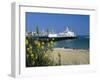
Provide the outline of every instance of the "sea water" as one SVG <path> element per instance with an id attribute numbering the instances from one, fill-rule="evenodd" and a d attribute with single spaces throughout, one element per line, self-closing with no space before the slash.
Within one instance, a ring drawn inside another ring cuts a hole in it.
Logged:
<path id="1" fill-rule="evenodd" d="M 79 36 L 75 39 L 63 40 L 55 42 L 55 48 L 69 48 L 82 49 L 89 49 L 89 40 L 90 40 L 89 36 Z"/>

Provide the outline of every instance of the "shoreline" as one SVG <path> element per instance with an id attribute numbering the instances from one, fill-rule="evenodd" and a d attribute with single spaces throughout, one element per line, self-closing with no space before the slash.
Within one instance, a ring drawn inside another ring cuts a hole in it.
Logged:
<path id="1" fill-rule="evenodd" d="M 72 50 L 85 50 L 89 51 L 89 49 L 79 48 L 54 48 L 54 50 L 69 50 L 67 49 Z"/>

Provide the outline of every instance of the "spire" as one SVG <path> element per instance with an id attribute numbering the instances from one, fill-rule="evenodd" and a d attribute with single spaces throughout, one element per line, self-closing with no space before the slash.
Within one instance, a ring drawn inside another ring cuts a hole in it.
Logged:
<path id="1" fill-rule="evenodd" d="M 68 32 L 69 30 L 68 26 L 67 28 L 66 26 L 65 32 Z"/>

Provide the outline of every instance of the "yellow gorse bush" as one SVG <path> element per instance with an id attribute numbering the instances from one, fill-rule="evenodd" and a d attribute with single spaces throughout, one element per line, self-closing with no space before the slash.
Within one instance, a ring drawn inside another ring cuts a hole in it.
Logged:
<path id="1" fill-rule="evenodd" d="M 44 43 L 44 41 L 40 41 L 39 38 L 34 39 L 36 38 L 33 39 L 32 36 L 28 37 L 27 37 L 25 41 L 26 45 L 26 53 L 27 51 L 26 56 L 26 65 L 28 66 L 32 66 L 30 67 L 35 66 L 41 66 L 48 65 L 52 65 L 52 60 L 50 60 L 50 55 L 49 57 L 50 53 L 49 51 L 52 51 L 52 47 L 53 49 L 52 45 L 54 44 L 53 40 L 51 40 L 47 39 Z"/>

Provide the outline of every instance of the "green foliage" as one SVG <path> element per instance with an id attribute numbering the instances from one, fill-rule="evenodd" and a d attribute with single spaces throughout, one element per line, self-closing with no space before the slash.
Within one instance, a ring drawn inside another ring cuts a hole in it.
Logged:
<path id="1" fill-rule="evenodd" d="M 30 67 L 41 66 L 52 66 L 54 62 L 50 59 L 51 54 L 50 56 L 50 54 L 53 50 L 54 43 L 53 40 L 50 40 L 49 42 L 48 38 L 46 42 L 42 41 L 38 41 L 40 40 L 37 38 L 35 39 L 34 37 L 30 36 L 28 37 L 26 37 L 26 67 Z"/>

